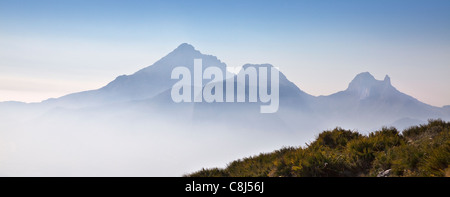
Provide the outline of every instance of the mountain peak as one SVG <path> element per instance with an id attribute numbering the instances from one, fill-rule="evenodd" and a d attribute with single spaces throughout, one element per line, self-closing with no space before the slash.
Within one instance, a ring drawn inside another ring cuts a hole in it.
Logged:
<path id="1" fill-rule="evenodd" d="M 387 75 L 386 75 L 383 81 L 388 84 L 391 84 L 390 77 Z"/>
<path id="2" fill-rule="evenodd" d="M 262 67 L 271 68 L 274 66 L 270 64 L 246 64 L 242 66 L 244 69 L 250 67 L 259 67 L 257 68 Z"/>
<path id="3" fill-rule="evenodd" d="M 360 73 L 357 75 L 356 76 L 354 79 L 355 80 L 376 80 L 372 74 L 369 73 L 371 72 L 364 72 Z"/>
<path id="4" fill-rule="evenodd" d="M 180 45 L 165 57 L 163 58 L 170 57 L 178 57 L 182 56 L 189 57 L 193 57 L 197 58 L 201 56 L 202 55 L 201 52 L 195 49 L 194 46 L 191 45 L 187 43 L 183 43 Z"/>
<path id="5" fill-rule="evenodd" d="M 179 45 L 175 50 L 195 50 L 194 46 L 190 45 L 192 44 L 185 43 L 183 43 Z"/>
<path id="6" fill-rule="evenodd" d="M 355 92 L 359 95 L 361 99 L 365 98 L 374 93 L 371 93 L 377 89 L 378 89 L 386 87 L 391 87 L 390 78 L 387 74 L 383 80 L 384 81 L 375 79 L 373 75 L 372 75 L 368 72 L 364 72 L 359 74 L 352 80 L 347 89 L 347 91 Z"/>
<path id="7" fill-rule="evenodd" d="M 357 90 L 365 87 L 369 87 L 375 84 L 378 81 L 374 78 L 373 74 L 372 76 L 369 72 L 365 72 L 358 74 L 350 83 L 348 87 L 349 90 Z"/>

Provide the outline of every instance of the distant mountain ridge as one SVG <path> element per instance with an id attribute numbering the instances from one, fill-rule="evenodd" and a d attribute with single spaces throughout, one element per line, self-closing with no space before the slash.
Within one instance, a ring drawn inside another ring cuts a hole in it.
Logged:
<path id="1" fill-rule="evenodd" d="M 0 138 L 2 142 L 0 175 L 10 176 L 176 176 L 205 167 L 218 166 L 237 158 L 256 153 L 275 150 L 281 147 L 309 144 L 323 131 L 339 127 L 361 134 L 376 130 L 383 126 L 392 126 L 401 129 L 424 123 L 429 119 L 437 119 L 450 120 L 450 106 L 439 108 L 423 103 L 393 87 L 388 76 L 381 80 L 377 80 L 368 72 L 358 74 L 349 84 L 347 89 L 328 96 L 312 96 L 293 83 L 280 70 L 279 77 L 279 107 L 276 113 L 260 113 L 260 107 L 270 103 L 260 102 L 183 102 L 177 103 L 172 100 L 171 94 L 172 86 L 181 79 L 171 79 L 172 70 L 176 67 L 183 66 L 193 73 L 194 69 L 194 59 L 201 58 L 203 63 L 203 70 L 214 65 L 226 74 L 226 65 L 215 56 L 202 54 L 191 45 L 183 44 L 153 64 L 130 75 L 119 76 L 102 88 L 70 94 L 38 103 L 0 102 Z M 252 68 L 256 70 L 274 67 L 269 64 L 245 64 L 244 68 Z M 233 80 L 234 92 L 239 82 L 242 86 L 242 81 Z M 226 90 L 226 81 L 214 80 L 212 84 L 223 83 Z M 210 79 L 203 79 L 203 85 L 210 83 Z M 330 161 L 342 161 L 341 156 Z M 247 99 L 250 91 L 245 91 L 244 95 Z M 244 88 L 251 86 L 246 81 Z M 437 130 L 431 124 L 431 131 Z M 236 75 L 227 76 L 236 79 Z"/>
<path id="2" fill-rule="evenodd" d="M 170 116 L 176 114 L 190 114 L 186 119 L 191 118 L 201 121 L 205 119 L 224 122 L 231 121 L 237 123 L 241 121 L 244 126 L 250 119 L 253 125 L 261 124 L 265 127 L 274 129 L 279 125 L 285 125 L 284 129 L 289 129 L 295 132 L 301 128 L 312 130 L 341 126 L 350 128 L 369 129 L 383 125 L 391 125 L 397 122 L 420 123 L 431 118 L 437 118 L 450 119 L 450 107 L 439 108 L 429 105 L 399 91 L 392 85 L 388 75 L 382 80 L 377 80 L 368 72 L 359 73 L 349 84 L 348 89 L 326 96 L 311 96 L 293 83 L 280 71 L 280 104 L 278 113 L 270 115 L 261 115 L 255 103 L 174 103 L 170 98 L 170 89 L 178 81 L 170 78 L 173 68 L 180 66 L 186 67 L 193 73 L 194 59 L 203 59 L 203 69 L 215 66 L 226 72 L 226 65 L 215 56 L 203 54 L 188 43 L 183 43 L 170 53 L 153 64 L 138 71 L 131 75 L 121 75 L 100 89 L 74 93 L 59 98 L 51 99 L 42 102 L 43 108 L 48 110 L 54 108 L 79 109 L 103 106 L 107 107 L 118 106 L 125 108 L 129 106 L 140 106 L 136 109 L 147 109 L 149 105 L 154 107 L 159 114 Z M 273 67 L 269 64 L 246 64 L 242 68 L 255 67 Z"/>

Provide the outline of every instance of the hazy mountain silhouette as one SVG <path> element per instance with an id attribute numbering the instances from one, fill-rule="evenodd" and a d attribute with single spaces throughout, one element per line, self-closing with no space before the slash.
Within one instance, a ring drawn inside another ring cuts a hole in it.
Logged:
<path id="1" fill-rule="evenodd" d="M 314 117 L 314 113 L 311 105 L 314 99 L 314 97 L 306 93 L 300 89 L 293 83 L 287 79 L 285 75 L 280 70 L 279 77 L 279 107 L 277 113 L 261 114 L 260 109 L 261 105 L 267 105 L 270 103 L 264 103 L 259 101 L 255 102 L 248 102 L 249 94 L 249 80 L 247 77 L 245 84 L 245 93 L 246 103 L 241 103 L 235 102 L 229 103 L 208 103 L 204 102 L 200 103 L 195 103 L 194 108 L 194 121 L 198 122 L 207 121 L 227 123 L 231 123 L 236 126 L 243 127 L 248 127 L 249 129 L 270 130 L 281 132 L 296 132 L 298 124 L 302 124 L 302 128 L 307 129 L 311 128 L 311 121 Z M 256 70 L 263 67 L 267 68 L 269 77 L 271 74 L 270 70 L 273 66 L 269 64 L 245 64 L 239 74 L 245 69 L 252 67 Z M 238 92 L 237 91 L 238 81 L 237 74 L 234 78 L 234 97 L 236 102 Z M 268 77 L 267 89 L 271 90 L 271 81 Z M 259 77 L 265 77 L 258 74 L 257 81 L 259 85 Z M 223 80 L 223 86 L 226 87 L 226 82 Z M 225 100 L 225 88 L 223 94 Z M 259 88 L 256 94 L 259 94 Z M 308 118 L 303 118 L 308 115 Z"/>
<path id="2" fill-rule="evenodd" d="M 217 67 L 225 74 L 227 66 L 215 56 L 203 54 L 192 46 L 184 43 L 152 65 L 142 69 L 133 74 L 120 76 L 100 89 L 75 93 L 37 103 L 0 102 L 0 138 L 4 143 L 0 156 L 5 159 L 0 168 L 0 175 L 49 176 L 163 176 L 171 175 L 176 176 L 205 166 L 208 161 L 214 166 L 238 157 L 265 151 L 271 151 L 282 146 L 297 146 L 312 140 L 320 131 L 338 126 L 349 129 L 368 130 L 385 126 L 395 126 L 402 128 L 421 123 L 431 118 L 450 119 L 450 106 L 439 108 L 421 102 L 416 99 L 401 92 L 391 85 L 390 79 L 387 75 L 384 80 L 377 80 L 368 72 L 358 74 L 350 83 L 347 89 L 328 96 L 315 97 L 303 91 L 293 83 L 280 70 L 279 77 L 279 108 L 276 113 L 260 114 L 260 106 L 269 103 L 255 102 L 224 102 L 200 103 L 188 102 L 174 103 L 171 97 L 172 86 L 180 80 L 171 79 L 171 73 L 174 68 L 180 66 L 187 67 L 192 74 L 194 69 L 194 59 L 203 59 L 203 69 L 212 66 Z M 243 68 L 272 68 L 271 64 L 245 64 Z M 235 101 L 239 83 L 236 75 L 232 75 L 234 80 Z M 248 98 L 249 83 L 245 82 L 245 97 Z M 213 83 L 223 83 L 225 98 L 226 80 Z M 202 80 L 204 85 L 211 80 Z M 179 165 L 180 161 L 187 165 Z M 268 84 L 270 90 L 270 78 Z"/>
<path id="3" fill-rule="evenodd" d="M 131 75 L 123 75 L 119 76 L 108 84 L 100 89 L 81 92 L 67 95 L 57 99 L 50 99 L 43 102 L 54 106 L 75 107 L 75 108 L 120 102 L 124 102 L 134 100 L 138 100 L 151 98 L 169 89 L 171 89 L 176 81 L 171 79 L 171 73 L 174 68 L 180 66 L 187 67 L 193 74 L 194 59 L 202 59 L 203 63 L 203 70 L 211 66 L 220 68 L 225 72 L 227 66 L 214 56 L 202 54 L 191 45 L 183 43 L 170 53 L 150 66 L 142 69 Z"/>
<path id="4" fill-rule="evenodd" d="M 397 90 L 390 82 L 390 77 L 386 75 L 384 80 L 377 80 L 368 72 L 364 72 L 357 75 L 350 83 L 347 89 L 328 96 L 318 96 L 316 108 L 320 114 L 322 114 L 336 124 L 340 122 L 345 125 L 353 126 L 355 128 L 363 128 L 368 129 L 393 122 L 397 120 L 405 118 L 416 119 L 424 121 L 431 118 L 442 118 L 446 116 L 442 108 L 435 107 L 421 102 L 418 100 Z"/>
<path id="5" fill-rule="evenodd" d="M 187 120 L 229 122 L 252 122 L 252 124 L 243 124 L 256 126 L 258 122 L 264 128 L 276 129 L 284 124 L 283 129 L 299 130 L 310 129 L 321 129 L 325 127 L 341 126 L 364 129 L 369 129 L 383 125 L 388 125 L 405 118 L 414 123 L 423 122 L 430 118 L 449 118 L 450 110 L 448 106 L 440 108 L 423 103 L 416 99 L 399 91 L 391 83 L 388 75 L 382 80 L 377 80 L 368 72 L 359 73 L 350 83 L 347 89 L 328 96 L 315 97 L 306 93 L 290 81 L 286 77 L 281 71 L 279 80 L 280 88 L 280 102 L 278 112 L 273 114 L 260 114 L 258 109 L 263 103 L 225 103 L 174 103 L 170 96 L 171 87 L 178 81 L 170 78 L 172 70 L 176 67 L 181 66 L 186 67 L 193 73 L 194 59 L 203 59 L 203 69 L 210 67 L 217 67 L 226 72 L 226 64 L 222 62 L 215 56 L 203 54 L 187 43 L 183 43 L 170 53 L 150 66 L 144 68 L 131 75 L 121 75 L 100 89 L 70 94 L 59 98 L 45 100 L 37 109 L 50 110 L 58 107 L 64 109 L 76 109 L 90 107 L 97 107 L 141 110 L 145 109 L 147 113 L 153 113 L 161 115 L 174 116 Z M 255 67 L 266 67 L 270 72 L 271 64 L 246 64 L 242 68 Z M 234 87 L 236 98 L 236 88 L 237 84 L 236 75 L 234 75 L 235 80 Z M 248 82 L 246 85 L 246 98 L 248 98 Z M 224 96 L 226 84 L 223 80 Z M 210 80 L 204 80 L 204 85 Z M 10 104 L 15 107 L 20 104 Z M 40 115 L 39 110 L 34 114 Z"/>

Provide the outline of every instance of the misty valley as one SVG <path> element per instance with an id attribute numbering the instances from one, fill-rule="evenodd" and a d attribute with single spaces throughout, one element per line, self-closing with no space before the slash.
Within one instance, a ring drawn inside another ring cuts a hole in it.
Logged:
<path id="1" fill-rule="evenodd" d="M 226 168 L 230 161 L 276 150 L 285 147 L 305 147 L 316 139 L 321 132 L 339 127 L 358 133 L 358 139 L 366 143 L 361 135 L 386 127 L 394 127 L 400 132 L 412 126 L 426 124 L 429 119 L 450 120 L 450 108 L 431 106 L 397 90 L 391 83 L 389 75 L 382 80 L 377 80 L 368 72 L 362 72 L 349 82 L 348 89 L 326 96 L 312 96 L 293 83 L 279 70 L 268 64 L 246 64 L 240 72 L 248 70 L 266 70 L 277 74 L 277 78 L 243 83 L 239 91 L 238 78 L 246 73 L 227 73 L 227 65 L 214 56 L 201 53 L 191 45 L 184 43 L 152 65 L 144 68 L 130 75 L 122 75 L 99 89 L 83 91 L 35 103 L 9 102 L 0 102 L 0 176 L 180 176 L 192 173 L 204 168 Z M 212 75 L 198 80 L 185 76 L 181 80 L 171 74 L 176 67 L 183 67 L 185 73 L 195 73 L 195 59 L 201 59 L 203 65 L 200 71 L 205 72 L 209 68 L 229 77 L 211 79 Z M 209 87 L 209 94 L 202 93 L 208 84 L 216 88 Z M 205 98 L 205 102 L 195 102 L 205 95 L 213 98 Z M 255 72 L 254 78 L 259 78 L 261 73 Z M 339 151 L 348 151 L 343 146 Z M 183 95 L 186 91 L 192 93 Z"/>

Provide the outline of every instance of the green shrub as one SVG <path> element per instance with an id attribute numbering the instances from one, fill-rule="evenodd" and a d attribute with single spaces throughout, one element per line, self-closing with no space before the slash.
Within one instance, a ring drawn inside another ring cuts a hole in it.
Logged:
<path id="1" fill-rule="evenodd" d="M 421 168 L 424 176 L 445 176 L 445 169 L 449 167 L 450 163 L 450 144 L 446 144 L 448 145 L 444 146 L 434 149 L 429 156 L 426 157 L 421 163 Z"/>
<path id="2" fill-rule="evenodd" d="M 373 132 L 375 133 L 369 133 L 369 139 L 367 140 L 372 141 L 369 143 L 373 144 L 373 150 L 376 151 L 382 151 L 386 150 L 395 146 L 398 146 L 405 142 L 403 138 L 395 128 L 387 128 L 385 127 L 381 129 L 383 130 Z"/>
<path id="3" fill-rule="evenodd" d="M 376 176 L 382 171 L 389 170 L 387 169 L 392 169 L 393 157 L 393 152 L 391 149 L 389 150 L 375 153 L 375 158 L 373 162 L 372 163 L 372 168 L 369 174 L 371 176 Z"/>
<path id="4" fill-rule="evenodd" d="M 418 139 L 422 139 L 426 137 L 431 137 L 445 130 L 450 128 L 450 122 L 445 122 L 440 119 L 436 119 L 438 120 L 430 120 L 429 119 L 428 124 L 418 126 L 414 126 L 407 129 L 402 132 L 402 135 L 406 138 L 410 140 L 414 141 Z"/>
<path id="5" fill-rule="evenodd" d="M 373 141 L 366 137 L 363 138 L 355 140 L 352 141 L 347 144 L 347 151 L 349 155 L 350 160 L 354 163 L 357 168 L 362 170 L 365 169 L 369 169 L 371 166 L 371 164 L 375 157 L 374 153 L 375 153 L 373 149 L 374 145 Z"/>
<path id="6" fill-rule="evenodd" d="M 309 146 L 312 147 L 317 148 L 323 146 L 328 147 L 334 149 L 341 149 L 345 147 L 350 140 L 356 139 L 361 137 L 361 134 L 349 130 L 345 130 L 341 128 L 337 127 L 339 128 L 336 128 L 331 131 L 325 131 L 319 134 L 319 135 L 315 141 Z"/>
<path id="7" fill-rule="evenodd" d="M 224 169 L 214 168 L 208 169 L 204 169 L 204 168 L 199 171 L 186 175 L 184 176 L 197 177 L 227 177 L 229 176 L 225 171 Z"/>

